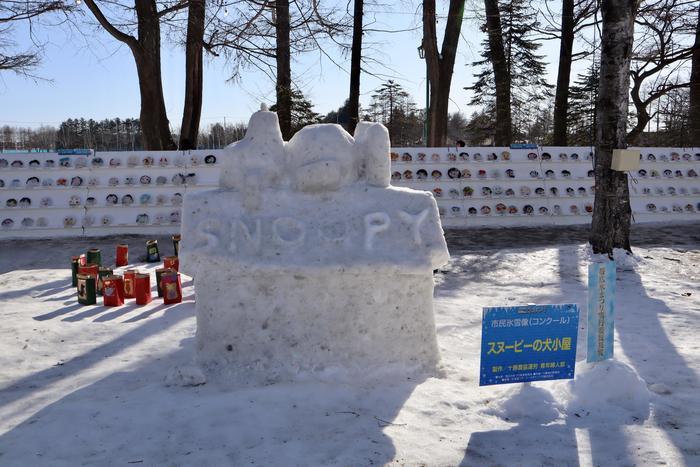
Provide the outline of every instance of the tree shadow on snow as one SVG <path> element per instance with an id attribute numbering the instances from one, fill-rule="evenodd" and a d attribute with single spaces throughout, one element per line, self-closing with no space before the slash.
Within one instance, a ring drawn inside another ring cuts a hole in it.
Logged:
<path id="1" fill-rule="evenodd" d="M 97 364 L 102 360 L 113 357 L 118 354 L 126 348 L 134 345 L 150 336 L 164 331 L 185 319 L 192 317 L 194 313 L 193 307 L 182 304 L 174 306 L 161 316 L 147 321 L 143 324 L 119 336 L 113 340 L 97 346 L 85 353 L 66 361 L 62 365 L 50 367 L 32 374 L 13 382 L 8 386 L 0 388 L 0 407 L 3 407 L 37 390 L 43 389 L 59 381 L 70 377 L 84 370 Z M 95 307 L 99 309 L 104 307 Z"/>
<path id="2" fill-rule="evenodd" d="M 0 293 L 0 302 L 2 302 L 17 298 L 23 297 L 42 298 L 59 294 L 72 287 L 69 278 L 67 282 L 61 279 L 38 284 L 24 289 L 14 290 Z M 60 297 L 54 300 L 61 300 L 65 298 L 65 294 Z"/>
<path id="3" fill-rule="evenodd" d="M 697 407 L 700 403 L 700 382 L 695 369 L 691 368 L 684 357 L 677 350 L 677 344 L 670 339 L 659 318 L 660 315 L 677 313 L 662 300 L 650 296 L 645 287 L 641 277 L 637 271 L 618 271 L 617 290 L 616 332 L 620 345 L 631 364 L 648 385 L 661 385 L 661 394 L 654 395 L 652 402 L 654 407 L 653 416 L 657 425 L 666 432 L 667 437 L 681 453 L 686 465 L 700 465 L 700 432 L 697 421 L 688 417 L 684 407 Z"/>
<path id="4" fill-rule="evenodd" d="M 513 386 L 509 399 L 501 402 L 504 412 L 496 410 L 486 415 L 496 415 L 510 422 L 516 422 L 516 425 L 506 430 L 495 430 L 472 433 L 463 460 L 459 465 L 463 467 L 480 466 L 540 466 L 545 465 L 574 467 L 579 465 L 576 435 L 573 427 L 557 421 L 559 414 L 554 407 L 554 399 L 547 390 L 529 385 Z"/>
<path id="5" fill-rule="evenodd" d="M 126 465 L 131 462 L 146 465 L 256 465 L 277 466 L 304 465 L 382 465 L 391 462 L 397 453 L 393 441 L 382 432 L 394 419 L 420 380 L 412 382 L 383 382 L 381 386 L 311 382 L 231 389 L 215 383 L 194 387 L 164 385 L 164 377 L 175 367 L 187 367 L 194 355 L 194 338 L 182 340 L 179 350 L 158 359 L 151 358 L 130 371 L 116 372 L 92 384 L 69 394 L 39 411 L 0 437 L 0 463 L 7 465 Z M 152 320 L 153 325 L 162 328 L 164 320 Z M 17 385 L 25 388 L 34 381 L 26 381 Z M 75 364 L 67 361 L 68 370 Z"/>

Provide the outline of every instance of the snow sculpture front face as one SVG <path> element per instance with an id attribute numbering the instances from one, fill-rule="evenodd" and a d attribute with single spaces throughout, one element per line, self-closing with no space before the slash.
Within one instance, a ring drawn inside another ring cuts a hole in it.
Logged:
<path id="1" fill-rule="evenodd" d="M 359 123 L 354 138 L 337 125 L 314 125 L 303 128 L 287 144 L 283 141 L 275 112 L 260 111 L 252 115 L 245 138 L 226 148 L 219 189 L 187 195 L 183 206 L 181 268 L 195 277 L 198 359 L 208 373 L 233 377 L 242 385 L 294 380 L 302 374 L 355 376 L 365 372 L 390 371 L 413 372 L 433 370 L 438 360 L 432 304 L 433 288 L 432 271 L 449 260 L 435 201 L 430 193 L 390 186 L 389 132 L 380 124 Z"/>

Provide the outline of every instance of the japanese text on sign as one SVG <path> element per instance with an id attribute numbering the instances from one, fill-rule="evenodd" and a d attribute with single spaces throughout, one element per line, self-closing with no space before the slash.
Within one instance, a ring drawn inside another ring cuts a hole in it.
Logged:
<path id="1" fill-rule="evenodd" d="M 574 374 L 579 310 L 576 304 L 546 305 L 485 308 L 483 312 L 482 329 L 482 344 L 480 385 L 500 384 L 541 380 L 572 378 Z"/>

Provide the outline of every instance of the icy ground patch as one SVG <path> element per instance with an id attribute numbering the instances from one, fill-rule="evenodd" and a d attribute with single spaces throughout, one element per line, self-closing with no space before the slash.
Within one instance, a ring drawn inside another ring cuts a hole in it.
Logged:
<path id="1" fill-rule="evenodd" d="M 579 336 L 579 378 L 574 382 L 553 382 L 478 388 L 481 306 L 527 303 L 579 303 L 585 316 L 586 282 L 585 245 L 453 252 L 451 263 L 436 276 L 435 314 L 444 377 L 417 381 L 380 380 L 373 383 L 331 384 L 308 382 L 229 391 L 212 384 L 183 386 L 165 383 L 174 368 L 187 368 L 194 355 L 194 311 L 191 282 L 184 280 L 184 303 L 166 308 L 155 301 L 147 307 L 81 307 L 76 304 L 66 260 L 72 252 L 88 248 L 87 240 L 0 244 L 0 466 L 155 465 L 411 465 L 446 466 L 519 465 L 534 466 L 645 465 L 700 466 L 700 263 L 700 244 L 676 249 L 659 247 L 635 248 L 641 262 L 632 270 L 618 272 L 618 298 L 615 352 L 619 362 L 593 368 L 585 367 L 585 318 Z M 596 372 L 605 373 L 609 391 L 594 378 Z M 145 239 L 130 239 L 134 252 Z M 195 375 L 184 374 L 183 380 L 195 382 Z M 104 241 L 103 250 L 117 241 Z"/>

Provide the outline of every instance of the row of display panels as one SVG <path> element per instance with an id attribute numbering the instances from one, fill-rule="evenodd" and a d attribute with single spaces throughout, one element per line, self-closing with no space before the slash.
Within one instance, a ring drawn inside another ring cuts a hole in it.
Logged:
<path id="1" fill-rule="evenodd" d="M 406 163 L 428 164 L 446 164 L 457 162 L 470 164 L 475 163 L 531 163 L 535 162 L 552 163 L 566 163 L 574 166 L 580 163 L 592 165 L 594 154 L 594 147 L 564 147 L 544 146 L 544 147 L 516 149 L 505 147 L 465 147 L 427 148 L 392 148 L 391 153 L 392 162 L 399 166 Z M 640 151 L 640 160 L 648 162 L 700 162 L 700 148 L 639 148 L 631 147 L 628 149 Z"/>
<path id="2" fill-rule="evenodd" d="M 217 187 L 221 150 L 189 152 L 123 152 L 65 156 L 72 162 L 45 167 L 47 161 L 56 159 L 58 155 L 49 153 L 0 154 L 6 160 L 39 161 L 39 167 L 12 167 L 12 161 L 0 169 L 0 180 L 9 176 L 10 185 L 0 189 L 0 218 L 12 220 L 12 226 L 0 229 L 0 236 L 103 235 L 121 231 L 125 233 L 156 232 L 169 233 L 179 228 L 180 206 L 185 192 Z M 430 191 L 436 196 L 445 225 L 449 227 L 469 227 L 483 225 L 521 225 L 586 223 L 590 221 L 594 193 L 591 148 L 547 148 L 516 150 L 501 148 L 462 148 L 462 152 L 486 154 L 509 151 L 509 159 L 494 167 L 494 161 L 423 162 L 399 161 L 392 163 L 392 172 L 425 170 L 429 177 L 395 180 L 391 184 Z M 693 159 L 700 150 L 689 149 L 645 148 L 641 156 L 654 155 L 654 162 L 642 157 L 642 170 L 647 169 L 646 177 L 640 173 L 631 188 L 635 220 L 643 222 L 698 220 L 700 189 L 695 173 L 699 165 Z M 392 149 L 395 154 L 409 151 L 446 156 L 455 150 L 448 148 L 423 149 Z M 446 173 L 437 179 L 432 179 L 434 169 Z M 451 179 L 449 162 L 459 170 L 459 177 L 453 170 Z M 32 177 L 40 179 L 38 186 L 35 180 L 27 187 L 27 180 Z M 560 158 L 542 158 L 545 152 Z M 53 179 L 54 183 L 43 183 L 46 178 Z"/>

